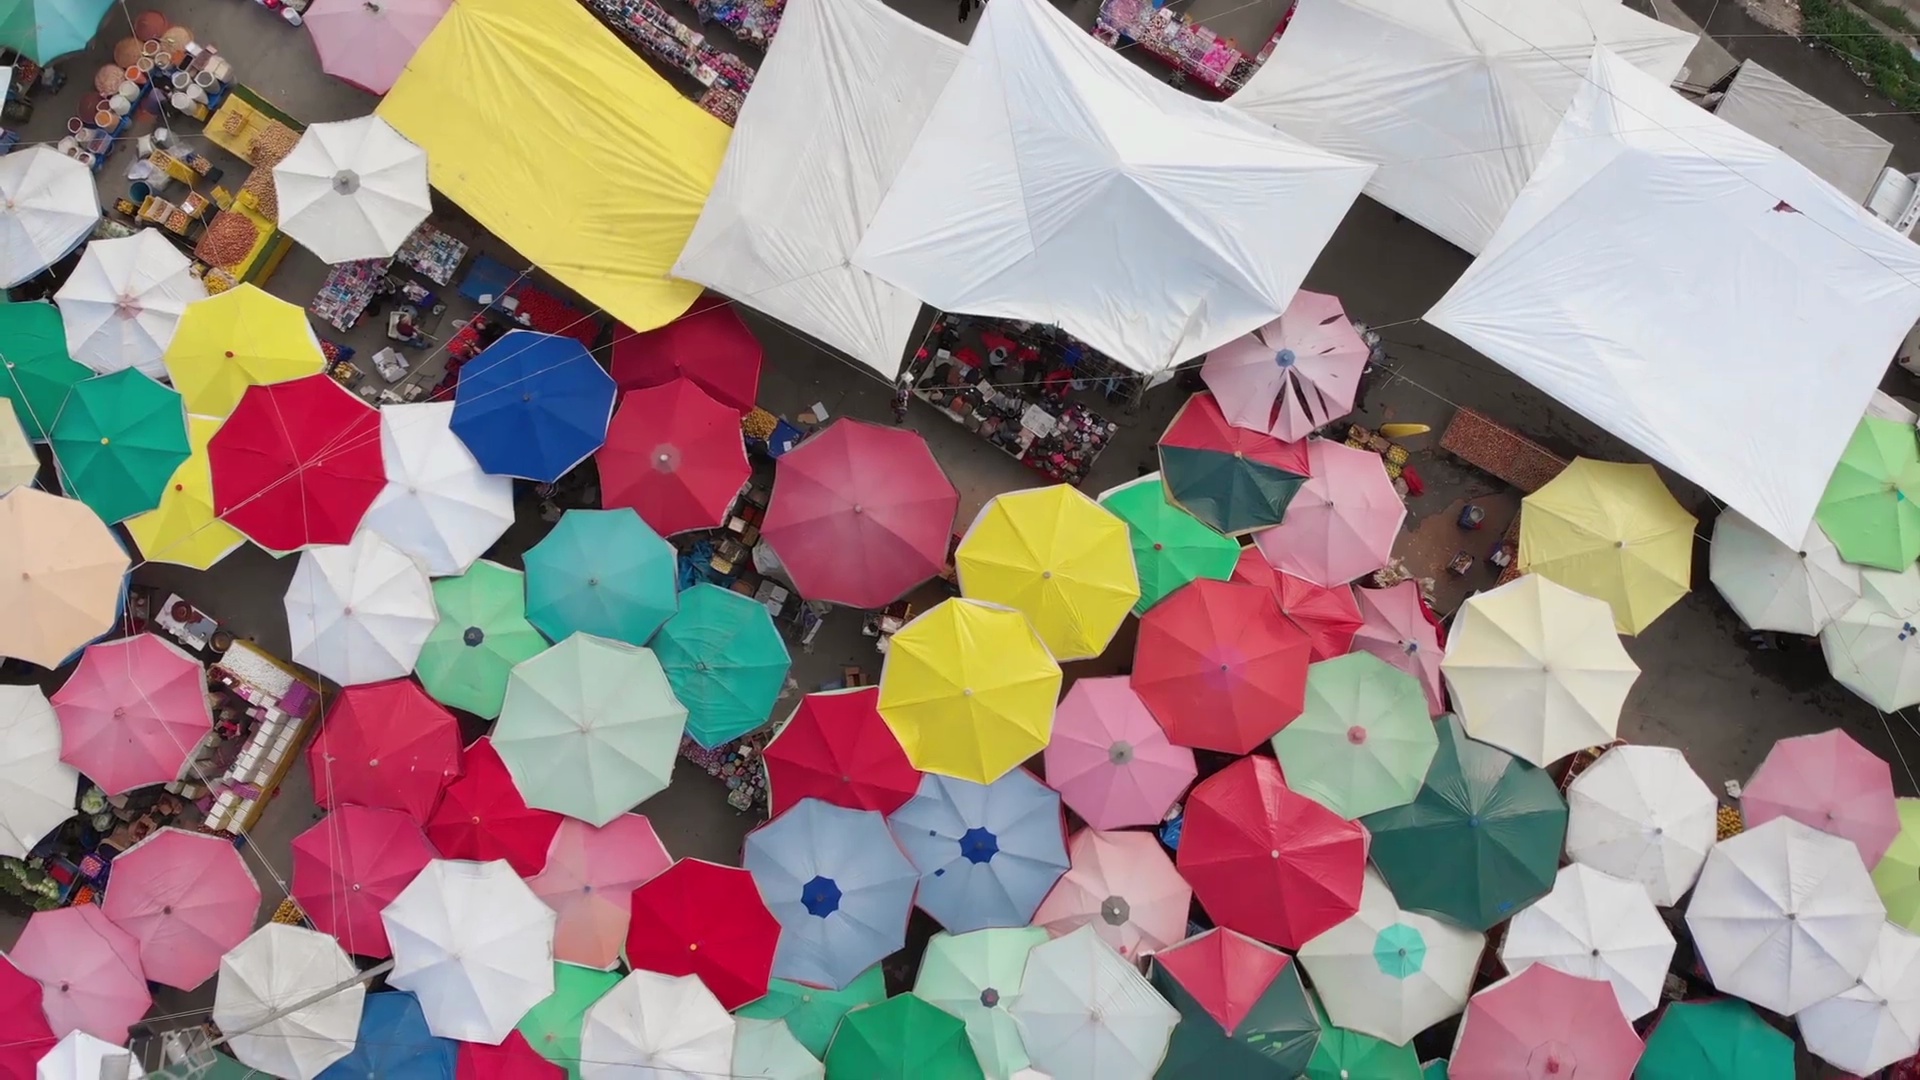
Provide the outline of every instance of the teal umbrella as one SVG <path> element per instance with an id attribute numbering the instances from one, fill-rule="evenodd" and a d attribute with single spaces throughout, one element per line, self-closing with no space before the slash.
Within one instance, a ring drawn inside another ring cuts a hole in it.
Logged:
<path id="1" fill-rule="evenodd" d="M 9 398 L 24 429 L 35 442 L 45 442 L 71 387 L 94 374 L 83 365 L 71 359 L 66 346 L 64 325 L 55 307 L 45 302 L 0 305 L 0 397 Z M 0 0 L 1 5 L 18 0 Z"/>
<path id="2" fill-rule="evenodd" d="M 1321 1037 L 1321 1023 L 1300 977 L 1298 965 L 1285 953 L 1231 930 L 1215 929 L 1178 943 L 1155 954 L 1149 979 L 1180 1015 L 1157 1075 L 1162 1080 L 1183 1080 L 1188 1077 L 1230 1077 L 1248 1080 L 1294 1080 L 1305 1072 Z"/>
<path id="3" fill-rule="evenodd" d="M 51 429 L 50 439 L 63 488 L 110 524 L 156 508 L 174 473 L 190 452 L 184 408 L 178 392 L 131 368 L 74 383 Z"/>
<path id="4" fill-rule="evenodd" d="M 700 745 L 710 749 L 745 734 L 765 723 L 783 688 L 790 665 L 790 655 L 766 608 L 754 599 L 704 582 L 680 594 L 679 609 L 661 628 L 652 645 L 680 702 L 688 711 L 687 731 Z"/>
<path id="5" fill-rule="evenodd" d="M 1103 493 L 1098 502 L 1127 523 L 1141 595 L 1134 607 L 1135 614 L 1142 614 L 1177 589 L 1201 577 L 1227 581 L 1234 572 L 1241 546 L 1167 500 L 1166 488 L 1157 472 Z"/>
<path id="6" fill-rule="evenodd" d="M 1305 441 L 1286 443 L 1264 432 L 1231 426 L 1211 392 L 1191 396 L 1160 438 L 1158 446 L 1162 478 L 1171 502 L 1226 536 L 1237 536 L 1280 524 L 1288 506 L 1310 473 Z"/>
<path id="7" fill-rule="evenodd" d="M 15 48 L 39 64 L 84 48 L 94 35 L 111 4 L 111 0 L 0 0 L 0 44 Z"/>
<path id="8" fill-rule="evenodd" d="M 770 981 L 767 995 L 736 1010 L 737 1016 L 761 1019 L 782 1019 L 807 1052 L 823 1058 L 841 1018 L 854 1007 L 878 1003 L 886 998 L 885 979 L 880 967 L 876 965 L 863 972 L 840 991 L 827 990 L 779 979 Z"/>
<path id="9" fill-rule="evenodd" d="M 527 619 L 549 639 L 557 642 L 577 632 L 643 646 L 676 610 L 677 565 L 674 549 L 630 508 L 611 510 L 569 509 L 548 535 L 525 553 Z"/>
<path id="10" fill-rule="evenodd" d="M 1444 1059 L 1437 1059 L 1421 1064 L 1421 1074 L 1422 1080 L 1448 1080 L 1448 1061 Z"/>
<path id="11" fill-rule="evenodd" d="M 1407 803 L 1417 795 L 1437 749 L 1437 738 L 1421 682 L 1370 653 L 1355 652 L 1309 665 L 1304 711 L 1270 740 L 1291 787 L 1349 820 Z"/>
<path id="12" fill-rule="evenodd" d="M 463 575 L 434 580 L 433 592 L 440 619 L 420 652 L 415 671 L 427 692 L 443 704 L 489 719 L 498 718 L 505 694 L 509 672 L 514 665 L 544 651 L 549 644 L 526 618 L 523 573 L 483 559 L 474 563 Z"/>
<path id="13" fill-rule="evenodd" d="M 1794 1042 L 1755 1013 L 1751 1006 L 1732 998 L 1703 1002 L 1677 1002 L 1668 1006 L 1646 1041 L 1645 1051 L 1635 1071 L 1636 1080 L 1792 1080 L 1795 1074 Z"/>

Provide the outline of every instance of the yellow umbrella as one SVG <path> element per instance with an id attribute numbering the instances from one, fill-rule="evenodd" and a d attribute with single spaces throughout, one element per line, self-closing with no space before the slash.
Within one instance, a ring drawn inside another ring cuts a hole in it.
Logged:
<path id="1" fill-rule="evenodd" d="M 58 666 L 77 650 L 114 627 L 119 615 L 123 582 L 130 560 L 110 529 L 86 504 L 23 486 L 0 497 L 0 610 L 8 614 L 0 623 L 0 656 L 19 658 L 49 668 Z"/>
<path id="2" fill-rule="evenodd" d="M 1047 746 L 1061 683 L 1061 671 L 1025 617 L 1017 611 L 968 599 L 949 599 L 916 618 L 892 637 L 880 680 L 879 711 L 916 768 L 983 784 L 994 781 Z"/>
<path id="3" fill-rule="evenodd" d="M 323 371 L 325 361 L 304 310 L 247 283 L 187 306 L 163 359 L 173 386 L 182 393 L 188 413 L 223 418 L 231 413 L 247 386 L 282 382 Z"/>
<path id="4" fill-rule="evenodd" d="M 1519 550 L 1519 567 L 1577 591 L 1610 603 L 1617 630 L 1635 635 L 1689 591 L 1695 518 L 1678 504 L 1650 465 L 1602 462 L 1578 457 L 1563 473 L 1523 500 Z"/>
<path id="5" fill-rule="evenodd" d="M 127 519 L 124 524 L 147 561 L 170 563 L 205 571 L 245 542 L 244 536 L 214 514 L 208 442 L 223 421 L 214 417 L 194 416 L 188 417 L 189 458 L 178 466 L 163 492 L 157 508 Z"/>
<path id="6" fill-rule="evenodd" d="M 955 552 L 961 591 L 967 597 L 1009 606 L 1025 614 L 1056 659 L 1085 659 L 1102 654 L 1140 594 L 1127 523 L 1076 489 L 1065 484 L 998 495 L 986 504 Z"/>

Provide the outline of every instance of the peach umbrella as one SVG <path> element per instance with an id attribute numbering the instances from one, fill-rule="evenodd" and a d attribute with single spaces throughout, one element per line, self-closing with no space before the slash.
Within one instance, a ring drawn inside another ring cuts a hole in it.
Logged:
<path id="1" fill-rule="evenodd" d="M 665 871 L 673 863 L 646 816 L 628 813 L 597 827 L 575 818 L 564 818 L 549 848 L 544 871 L 526 880 L 536 896 L 558 913 L 553 959 L 609 971 L 616 966 L 631 922 L 631 898 L 634 890 Z"/>
<path id="2" fill-rule="evenodd" d="M 89 642 L 110 630 L 118 618 L 129 557 L 106 525 L 87 505 L 32 488 L 17 488 L 0 497 L 0 608 L 10 615 L 0 622 L 0 656 L 22 659 L 44 667 L 56 667 Z"/>

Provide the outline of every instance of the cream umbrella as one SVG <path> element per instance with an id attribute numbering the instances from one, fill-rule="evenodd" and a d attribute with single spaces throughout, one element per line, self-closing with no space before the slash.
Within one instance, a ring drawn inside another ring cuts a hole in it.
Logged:
<path id="1" fill-rule="evenodd" d="M 57 667 L 79 649 L 112 629 L 118 619 L 129 558 L 113 533 L 87 505 L 33 488 L 17 488 L 0 497 L 0 610 L 8 614 L 0 623 L 0 657 L 15 657 L 47 668 Z"/>
<path id="2" fill-rule="evenodd" d="M 291 152 L 273 170 L 280 228 L 327 263 L 391 257 L 431 211 L 426 152 L 376 115 L 308 126 Z"/>
<path id="3" fill-rule="evenodd" d="M 103 374 L 132 367 L 157 380 L 167 377 L 162 358 L 188 303 L 208 297 L 203 283 L 191 273 L 192 262 L 154 229 L 144 229 L 127 237 L 90 241 L 68 281 L 54 294 L 72 358 Z"/>
<path id="4" fill-rule="evenodd" d="M 6 415 L 0 415 L 0 495 L 19 487 L 36 484 L 41 463 L 17 416 L 13 415 L 10 410 L 0 410 Z"/>
<path id="5" fill-rule="evenodd" d="M 1366 871 L 1358 913 L 1302 945 L 1298 952 L 1332 1024 L 1402 1046 L 1423 1030 L 1463 1010 L 1470 996 L 1474 977 L 1486 940 L 1484 935 L 1435 918 L 1402 910 L 1384 880 L 1370 866 Z"/>
<path id="6" fill-rule="evenodd" d="M 230 1047 L 239 1061 L 250 1068 L 288 1080 L 312 1080 L 355 1048 L 366 990 L 354 964 L 332 935 L 296 926 L 270 922 L 256 930 L 221 959 L 212 1014 L 213 1021 L 231 1036 Z"/>
<path id="7" fill-rule="evenodd" d="M 1500 951 L 1502 963 L 1514 974 L 1536 962 L 1576 976 L 1610 982 L 1628 1020 L 1636 1020 L 1650 1013 L 1659 1003 L 1665 977 L 1676 947 L 1674 937 L 1641 886 L 1575 863 L 1560 869 L 1552 892 L 1513 917 Z"/>
<path id="8" fill-rule="evenodd" d="M 1808 1050 L 1838 1068 L 1864 1077 L 1920 1052 L 1920 936 L 1898 925 L 1882 924 L 1877 942 L 1862 974 L 1853 986 L 1798 1013 L 1795 1019 Z"/>
<path id="9" fill-rule="evenodd" d="M 733 1075 L 735 1021 L 696 975 L 672 976 L 642 970 L 632 971 L 587 1010 L 582 1027 L 579 1073 L 583 1080 L 710 1080 Z"/>
<path id="10" fill-rule="evenodd" d="M 1573 861 L 1643 885 L 1655 905 L 1672 906 L 1693 886 L 1716 839 L 1718 801 L 1679 750 L 1667 747 L 1623 745 L 1608 750 L 1576 778 L 1567 790 L 1568 820 L 1565 852 Z"/>
<path id="11" fill-rule="evenodd" d="M 57 716 L 46 696 L 36 685 L 0 685 L 0 745 L 7 749 L 0 757 L 0 855 L 22 859 L 41 839 L 75 813 L 79 773 L 61 760 L 62 736 Z"/>
<path id="12" fill-rule="evenodd" d="M 1576 458 L 1564 471 L 1523 500 L 1518 553 L 1519 567 L 1608 602 L 1620 633 L 1637 634 L 1690 590 L 1693 533 L 1698 521 L 1678 504 L 1651 465 L 1607 462 Z"/>
<path id="13" fill-rule="evenodd" d="M 1834 545 L 1817 523 L 1810 525 L 1798 549 L 1786 545 L 1736 511 L 1728 508 L 1715 521 L 1710 552 L 1710 580 L 1745 624 L 1753 629 L 1815 636 L 1861 595 L 1861 568 L 1843 560 Z"/>
<path id="14" fill-rule="evenodd" d="M 486 862 L 433 859 L 380 913 L 395 958 L 389 984 L 416 994 L 430 1031 L 436 1036 L 498 1046 L 530 1010 L 554 992 L 553 955 L 556 915 L 514 872 L 505 859 Z"/>
<path id="15" fill-rule="evenodd" d="M 37 274 L 70 252 L 92 229 L 100 217 L 99 199 L 94 177 L 87 166 L 45 145 L 30 145 L 0 159 L 0 288 L 12 288 Z"/>
<path id="16" fill-rule="evenodd" d="M 302 553 L 284 599 L 294 660 L 345 686 L 403 677 L 412 671 L 422 646 L 439 620 L 426 568 L 377 534 L 363 529 L 355 534 L 350 544 L 316 546 Z"/>
<path id="17" fill-rule="evenodd" d="M 1035 948 L 1028 956 L 1020 998 L 1011 1008 L 1033 1065 L 1060 1080 L 1148 1080 L 1158 1069 L 1180 1016 L 1141 973 L 1090 928 L 1085 926 Z"/>
<path id="18" fill-rule="evenodd" d="M 446 401 L 387 405 L 381 409 L 380 429 L 387 483 L 367 511 L 361 526 L 379 533 L 393 545 L 423 563 L 431 576 L 461 575 L 497 541 L 514 520 L 512 479 L 485 473 L 449 426 L 454 404 Z"/>

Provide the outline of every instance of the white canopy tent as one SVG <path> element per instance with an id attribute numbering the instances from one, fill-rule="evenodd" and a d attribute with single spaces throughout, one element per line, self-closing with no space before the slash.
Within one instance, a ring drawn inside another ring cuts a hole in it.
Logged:
<path id="1" fill-rule="evenodd" d="M 1081 30 L 1042 0 L 993 0 L 854 255 L 854 264 L 944 310 L 1052 323 L 1135 371 L 1156 374 L 1278 318 L 1372 172 L 1371 166 L 1299 143 L 1223 104 L 1200 101 L 1166 86 Z"/>
<path id="2" fill-rule="evenodd" d="M 895 13 L 876 0 L 790 0 L 754 84 L 758 90 L 742 108 L 717 181 L 672 272 L 676 277 L 696 281 L 812 336 L 891 378 L 898 370 L 920 309 L 920 299 L 849 264 L 851 255 L 964 51 L 962 46 Z"/>
<path id="3" fill-rule="evenodd" d="M 1920 250 L 1777 149 L 1701 111 L 1625 61 L 1600 48 L 1545 158 L 1486 249 L 1425 318 L 1730 505 L 1790 546 L 1802 541 L 1830 474 L 1896 348 L 1920 315 Z"/>

